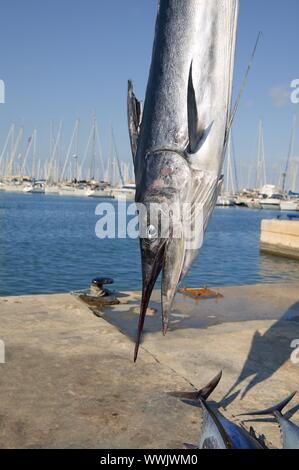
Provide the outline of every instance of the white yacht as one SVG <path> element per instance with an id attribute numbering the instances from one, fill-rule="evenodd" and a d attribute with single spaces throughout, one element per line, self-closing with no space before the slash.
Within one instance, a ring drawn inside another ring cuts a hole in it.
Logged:
<path id="1" fill-rule="evenodd" d="M 93 188 L 95 189 L 89 188 L 87 190 L 86 188 L 85 194 L 87 197 L 100 198 L 113 198 L 112 191 L 111 189 L 103 189 L 97 188 L 99 189 Z"/>
<path id="2" fill-rule="evenodd" d="M 100 198 L 113 198 L 112 191 L 112 190 L 109 184 L 105 182 L 98 183 L 94 182 L 87 187 L 85 194 L 87 197 Z"/>
<path id="3" fill-rule="evenodd" d="M 23 183 L 19 182 L 9 182 L 5 184 L 4 185 L 3 187 L 5 191 L 10 192 L 22 192 L 24 191 L 24 187 Z"/>
<path id="4" fill-rule="evenodd" d="M 41 183 L 33 183 L 24 186 L 23 191 L 25 193 L 38 193 L 43 194 L 45 193 L 45 189 L 43 184 Z"/>
<path id="5" fill-rule="evenodd" d="M 261 207 L 264 209 L 275 210 L 280 210 L 281 206 L 281 204 L 284 200 L 284 198 L 282 195 L 278 194 L 274 194 L 272 197 L 268 197 L 261 199 L 260 200 Z"/>
<path id="6" fill-rule="evenodd" d="M 85 197 L 86 195 L 86 187 L 84 186 L 61 186 L 59 189 L 59 195 L 61 196 L 80 197 Z"/>
<path id="7" fill-rule="evenodd" d="M 261 206 L 255 202 L 258 200 L 258 195 L 259 194 L 254 191 L 244 189 L 237 195 L 236 196 L 234 200 L 236 206 L 242 207 L 255 208 L 261 208 Z"/>
<path id="8" fill-rule="evenodd" d="M 128 200 L 132 201 L 135 200 L 136 185 L 134 184 L 127 184 L 123 186 L 118 188 L 113 188 L 112 191 L 112 196 L 115 198 L 119 200 Z"/>
<path id="9" fill-rule="evenodd" d="M 281 211 L 291 211 L 289 212 L 295 211 L 299 211 L 299 199 L 288 199 L 290 200 L 281 201 L 280 206 Z"/>
<path id="10" fill-rule="evenodd" d="M 221 196 L 218 196 L 216 206 L 219 207 L 231 207 L 235 205 L 234 200 L 233 198 L 228 196 L 223 195 L 219 195 Z"/>
<path id="11" fill-rule="evenodd" d="M 259 201 L 263 209 L 278 210 L 280 210 L 280 206 L 283 201 L 285 200 L 285 197 L 280 190 L 273 185 L 266 185 L 261 189 L 260 194 L 260 196 Z"/>
<path id="12" fill-rule="evenodd" d="M 45 188 L 45 194 L 52 195 L 59 195 L 60 187 L 57 185 L 46 185 Z"/>

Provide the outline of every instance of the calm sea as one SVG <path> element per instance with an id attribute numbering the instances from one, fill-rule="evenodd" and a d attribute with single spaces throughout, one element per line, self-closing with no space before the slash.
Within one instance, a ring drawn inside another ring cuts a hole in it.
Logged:
<path id="1" fill-rule="evenodd" d="M 95 210 L 99 201 L 88 198 L 72 198 L 53 196 L 8 193 L 0 192 L 0 295 L 15 295 L 41 293 L 64 292 L 88 287 L 93 277 L 100 276 L 108 276 L 114 278 L 116 287 L 120 289 L 140 289 L 140 262 L 138 241 L 129 239 L 113 239 L 99 240 L 95 234 L 95 226 L 100 217 L 95 215 Z M 190 287 L 236 285 L 266 282 L 290 281 L 299 279 L 299 263 L 269 256 L 259 255 L 259 235 L 261 220 L 265 218 L 276 218 L 277 213 L 269 211 L 253 211 L 235 208 L 215 209 L 200 255 L 183 284 Z"/>

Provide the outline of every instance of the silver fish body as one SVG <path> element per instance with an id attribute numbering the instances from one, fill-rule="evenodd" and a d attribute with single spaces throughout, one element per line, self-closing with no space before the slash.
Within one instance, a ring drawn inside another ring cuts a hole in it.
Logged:
<path id="1" fill-rule="evenodd" d="M 151 293 L 158 275 L 162 270 L 162 302 L 163 330 L 166 334 L 170 310 L 178 283 L 184 277 L 201 247 L 203 235 L 216 202 L 221 180 L 221 174 L 230 124 L 232 84 L 238 11 L 238 0 L 160 0 L 159 4 L 151 66 L 142 116 L 139 103 L 129 82 L 128 108 L 129 126 L 134 163 L 136 184 L 136 202 L 143 204 L 146 209 L 139 223 L 144 227 L 144 235 L 140 240 L 142 260 L 143 290 L 137 343 L 135 353 L 136 360 L 145 314 Z M 174 206 L 179 216 L 171 218 L 174 211 L 170 210 L 165 219 L 170 220 L 171 230 L 165 235 L 155 221 Z M 188 218 L 182 219 L 187 206 L 189 211 Z M 186 236 L 187 222 L 190 230 Z"/>
<path id="2" fill-rule="evenodd" d="M 217 410 L 217 415 L 218 419 L 230 440 L 232 444 L 232 449 L 239 449 L 252 450 L 261 449 L 265 448 L 259 440 L 253 435 L 248 432 L 245 428 L 238 425 L 229 420 L 225 417 Z"/>
<path id="3" fill-rule="evenodd" d="M 233 444 L 230 438 L 222 424 L 219 419 L 219 418 L 205 401 L 200 401 L 202 412 L 202 423 L 199 444 L 198 449 L 233 449 Z"/>
<path id="4" fill-rule="evenodd" d="M 274 406 L 264 410 L 251 411 L 240 416 L 264 416 L 273 415 L 276 419 L 280 428 L 281 435 L 283 447 L 285 449 L 299 449 L 299 427 L 285 417 L 282 413 L 283 410 L 290 402 L 293 399 L 297 392 L 293 392 L 291 395 L 278 404 Z"/>
<path id="5" fill-rule="evenodd" d="M 288 449 L 297 450 L 299 449 L 299 427 L 279 413 L 274 413 L 280 428 L 283 446 L 284 449 Z"/>
<path id="6" fill-rule="evenodd" d="M 239 426 L 225 418 L 218 410 L 213 408 L 205 402 L 201 400 L 201 407 L 203 416 L 199 447 L 201 449 L 232 449 L 255 450 L 264 448 L 261 443 L 244 428 Z"/>

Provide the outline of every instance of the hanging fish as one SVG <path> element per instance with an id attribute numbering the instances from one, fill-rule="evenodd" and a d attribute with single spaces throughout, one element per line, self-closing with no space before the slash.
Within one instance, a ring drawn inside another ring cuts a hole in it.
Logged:
<path id="1" fill-rule="evenodd" d="M 136 360 L 147 309 L 151 294 L 158 276 L 162 271 L 162 330 L 166 335 L 170 312 L 178 284 L 187 273 L 203 242 L 203 236 L 214 208 L 222 181 L 221 173 L 232 117 L 231 100 L 239 0 L 160 0 L 158 10 L 151 66 L 143 112 L 134 92 L 131 80 L 128 87 L 128 120 L 136 183 L 136 202 L 145 208 L 139 222 L 141 229 L 140 244 L 142 263 L 142 299 L 134 359 Z M 164 230 L 162 218 L 169 220 L 169 230 Z"/>

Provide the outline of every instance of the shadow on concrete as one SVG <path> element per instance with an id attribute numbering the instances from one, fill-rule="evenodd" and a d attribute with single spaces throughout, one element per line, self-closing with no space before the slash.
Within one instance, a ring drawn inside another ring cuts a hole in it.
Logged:
<path id="1" fill-rule="evenodd" d="M 229 398 L 236 387 L 240 386 L 241 383 L 252 376 L 251 380 L 244 390 L 241 395 L 242 400 L 250 390 L 258 384 L 268 379 L 284 364 L 289 360 L 292 353 L 291 342 L 295 339 L 299 338 L 299 300 L 289 308 L 282 317 L 263 334 L 256 331 L 253 337 L 250 350 L 247 358 L 239 377 L 224 397 L 224 399 Z"/>
<path id="2" fill-rule="evenodd" d="M 177 294 L 175 303 L 171 312 L 169 324 L 168 333 L 171 333 L 177 330 L 198 329 L 205 329 L 222 323 L 228 320 L 225 315 L 219 313 L 211 318 L 209 311 L 204 308 L 207 302 L 221 303 L 223 299 L 207 299 L 197 300 L 185 295 Z M 95 314 L 103 318 L 114 326 L 134 343 L 136 339 L 140 308 L 140 300 L 131 299 L 127 304 L 116 306 L 106 306 L 98 312 L 94 311 Z M 147 334 L 152 333 L 162 333 L 162 325 L 161 304 L 160 300 L 151 299 L 149 306 L 150 314 L 147 313 L 141 341 L 141 345 Z M 230 321 L 240 321 L 240 318 L 236 317 Z M 199 310 L 199 305 L 203 306 Z"/>
<path id="3" fill-rule="evenodd" d="M 269 329 L 263 333 L 255 331 L 247 358 L 237 379 L 220 403 L 222 407 L 226 408 L 235 400 L 238 394 L 243 399 L 254 386 L 268 379 L 288 361 L 293 351 L 291 347 L 292 340 L 299 339 L 299 301 L 291 306 Z M 211 317 L 211 310 L 203 308 L 207 300 L 200 309 L 195 301 L 182 296 L 177 296 L 171 318 L 169 333 L 179 330 L 192 329 L 204 329 L 227 322 L 240 322 L 271 319 L 271 305 L 270 303 L 267 317 L 261 316 L 253 309 L 248 311 L 244 314 L 241 309 L 237 314 L 235 307 L 231 312 L 228 305 L 224 304 L 224 308 L 220 308 Z M 114 308 L 107 308 L 100 315 L 113 325 L 134 342 L 135 340 L 139 314 L 139 300 L 134 300 L 126 305 Z M 149 333 L 155 333 L 161 331 L 161 303 L 153 300 L 149 303 L 153 311 L 152 315 L 147 316 L 144 331 L 144 337 Z M 242 387 L 244 381 L 248 381 L 250 379 L 246 387 Z M 224 300 L 219 301 L 220 306 Z"/>

